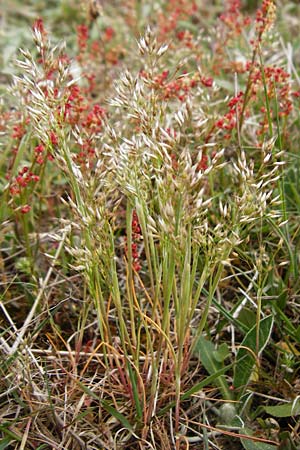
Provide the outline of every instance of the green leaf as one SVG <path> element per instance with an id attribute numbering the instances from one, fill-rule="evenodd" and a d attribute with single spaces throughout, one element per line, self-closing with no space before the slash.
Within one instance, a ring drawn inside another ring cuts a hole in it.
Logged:
<path id="1" fill-rule="evenodd" d="M 278 447 L 271 444 L 256 441 L 248 439 L 242 438 L 241 437 L 241 442 L 245 450 L 274 450 Z M 251 431 L 246 428 L 240 429 L 240 433 L 250 436 L 252 435 Z"/>
<path id="2" fill-rule="evenodd" d="M 0 431 L 7 436 L 3 441 L 0 441 L 0 445 L 4 440 L 6 442 L 7 439 L 9 439 L 9 442 L 13 440 L 16 441 L 20 442 L 22 439 L 22 438 L 13 432 L 8 428 L 8 427 L 12 424 L 8 422 L 4 422 L 4 424 L 1 424 L 0 427 Z M 0 449 L 1 450 L 1 446 Z"/>
<path id="3" fill-rule="evenodd" d="M 244 307 L 240 312 L 238 316 L 239 321 L 241 322 L 249 329 L 255 325 L 256 321 L 256 315 L 250 308 Z"/>
<path id="4" fill-rule="evenodd" d="M 119 412 L 105 400 L 101 398 L 81 382 L 77 381 L 77 383 L 82 389 L 86 394 L 99 401 L 99 402 L 104 409 L 110 414 L 114 417 L 127 429 L 131 431 L 133 430 L 133 428 L 129 421 L 128 421 L 124 415 Z"/>
<path id="5" fill-rule="evenodd" d="M 220 350 L 216 350 L 214 345 L 204 337 L 200 336 L 196 344 L 195 348 L 195 352 L 199 354 L 200 359 L 207 372 L 211 375 L 215 374 L 223 368 L 223 361 L 228 354 L 228 347 L 226 352 L 225 347 L 221 346 Z M 214 380 L 214 384 L 218 386 L 222 394 L 223 398 L 228 400 L 232 398 L 232 395 L 229 389 L 228 384 L 224 375 L 220 375 L 219 377 Z"/>
<path id="6" fill-rule="evenodd" d="M 241 442 L 245 450 L 275 450 L 277 447 L 273 445 L 260 442 L 253 441 L 246 439 L 241 438 Z"/>
<path id="7" fill-rule="evenodd" d="M 256 338 L 257 328 L 255 324 L 249 331 L 242 342 L 240 347 L 237 353 L 237 362 L 235 367 L 235 371 L 233 380 L 233 384 L 235 388 L 246 386 L 252 376 L 255 365 L 255 359 L 254 354 L 256 354 Z M 273 326 L 274 320 L 273 316 L 269 316 L 264 318 L 260 322 L 259 331 L 258 354 L 259 356 L 269 341 Z"/>
<path id="8" fill-rule="evenodd" d="M 226 358 L 230 355 L 230 352 L 227 344 L 226 343 L 222 343 L 213 353 L 213 355 L 217 362 L 223 363 Z"/>
<path id="9" fill-rule="evenodd" d="M 206 386 L 213 382 L 218 378 L 224 374 L 233 367 L 233 364 L 229 364 L 228 366 L 224 367 L 220 370 L 214 374 L 209 376 L 200 382 L 196 384 L 182 395 L 181 397 L 181 401 L 187 400 L 188 399 L 199 392 L 200 391 Z M 157 416 L 162 416 L 168 411 L 176 405 L 176 401 L 172 401 L 160 410 L 157 414 Z"/>
<path id="10" fill-rule="evenodd" d="M 296 416 L 300 414 L 300 403 L 299 398 L 296 398 L 296 401 L 277 405 L 273 406 L 268 406 L 264 407 L 264 410 L 269 414 L 276 417 L 287 417 Z"/>
<path id="11" fill-rule="evenodd" d="M 131 365 L 130 361 L 127 361 L 127 366 L 129 374 L 131 384 L 133 392 L 133 395 L 136 406 L 137 417 L 139 421 L 142 419 L 142 407 L 140 401 L 137 383 L 136 376 L 131 366 Z"/>
<path id="12" fill-rule="evenodd" d="M 298 341 L 300 342 L 300 324 L 297 328 L 296 333 L 295 335 Z"/>
<path id="13" fill-rule="evenodd" d="M 3 450 L 7 449 L 8 446 L 12 441 L 11 437 L 7 437 L 3 439 L 0 442 L 0 450 Z"/>
<path id="14" fill-rule="evenodd" d="M 291 437 L 290 432 L 286 431 L 284 431 L 279 434 L 280 444 L 278 447 L 278 450 L 299 450 L 299 447 L 296 447 L 296 443 L 294 442 L 293 441 Z"/>
<path id="15" fill-rule="evenodd" d="M 133 429 L 130 423 L 123 414 L 120 413 L 106 401 L 104 400 L 100 400 L 101 404 L 105 410 L 111 414 L 114 417 L 127 429 L 131 431 Z"/>
<path id="16" fill-rule="evenodd" d="M 244 422 L 239 415 L 235 415 L 231 421 L 230 426 L 234 428 L 243 427 L 244 427 Z"/>

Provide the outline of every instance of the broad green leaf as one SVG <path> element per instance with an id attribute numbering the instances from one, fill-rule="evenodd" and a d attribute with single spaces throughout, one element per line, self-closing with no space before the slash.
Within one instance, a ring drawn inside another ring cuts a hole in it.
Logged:
<path id="1" fill-rule="evenodd" d="M 253 441 L 246 439 L 241 438 L 241 442 L 245 450 L 274 450 L 278 447 L 273 445 L 260 442 Z"/>
<path id="2" fill-rule="evenodd" d="M 240 416 L 239 415 L 235 415 L 230 424 L 231 427 L 236 428 L 240 427 L 244 427 L 244 423 Z"/>
<path id="3" fill-rule="evenodd" d="M 256 315 L 250 308 L 244 307 L 240 312 L 238 316 L 239 321 L 243 323 L 249 329 L 255 325 L 256 321 Z"/>
<path id="4" fill-rule="evenodd" d="M 211 375 L 215 374 L 223 368 L 223 362 L 225 354 L 224 349 L 226 348 L 222 347 L 219 356 L 214 344 L 203 337 L 201 335 L 198 340 L 195 348 L 195 352 L 199 354 L 200 359 L 207 372 Z M 228 384 L 224 375 L 220 375 L 219 377 L 214 380 L 214 384 L 218 386 L 222 394 L 223 398 L 228 400 L 232 398 L 232 395 L 229 389 Z M 227 357 L 228 352 L 227 350 L 226 355 Z M 216 354 L 218 355 L 216 359 Z"/>
<path id="5" fill-rule="evenodd" d="M 244 386 L 246 386 L 254 372 L 255 366 L 255 359 L 254 354 L 256 354 L 256 337 L 257 329 L 255 324 L 249 331 L 242 342 L 240 347 L 237 353 L 235 370 L 233 382 L 234 387 L 237 388 Z M 258 354 L 260 355 L 269 341 L 273 326 L 274 321 L 273 316 L 269 316 L 264 318 L 260 322 L 259 331 Z"/>
<path id="6" fill-rule="evenodd" d="M 277 405 L 273 406 L 266 406 L 264 409 L 267 413 L 273 416 L 278 417 L 287 417 L 296 416 L 300 414 L 300 403 L 299 398 L 295 400 L 297 401 Z"/>
<path id="7" fill-rule="evenodd" d="M 241 442 L 245 450 L 274 450 L 278 447 L 271 444 L 267 443 L 260 442 L 248 439 L 242 438 L 241 437 Z M 241 435 L 242 434 L 246 434 L 245 435 L 251 436 L 251 431 L 246 428 L 244 428 L 240 430 Z"/>
<path id="8" fill-rule="evenodd" d="M 227 344 L 226 343 L 222 343 L 213 353 L 213 355 L 217 362 L 223 363 L 226 358 L 230 355 L 230 352 Z"/>

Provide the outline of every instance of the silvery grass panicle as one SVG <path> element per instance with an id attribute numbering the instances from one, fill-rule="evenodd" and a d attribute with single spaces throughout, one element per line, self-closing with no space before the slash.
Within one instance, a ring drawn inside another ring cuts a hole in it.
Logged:
<path id="1" fill-rule="evenodd" d="M 137 45 L 142 56 L 143 69 L 126 70 L 115 83 L 115 96 L 109 100 L 110 114 L 103 122 L 103 130 L 94 136 L 96 163 L 87 167 L 77 164 L 72 150 L 74 145 L 80 145 L 85 138 L 83 129 L 63 124 L 66 105 L 65 89 L 74 83 L 69 65 L 61 61 L 54 81 L 48 82 L 30 54 L 23 52 L 24 61 L 18 64 L 26 74 L 16 79 L 15 89 L 26 93 L 26 108 L 33 124 L 34 132 L 40 139 L 46 140 L 58 166 L 63 171 L 69 186 L 69 223 L 74 230 L 68 241 L 68 250 L 72 257 L 72 267 L 83 272 L 91 301 L 97 313 L 97 322 L 107 375 L 112 380 L 116 365 L 132 389 L 130 400 L 135 404 L 137 418 L 148 425 L 156 412 L 158 392 L 163 388 L 162 367 L 170 367 L 170 380 L 175 382 L 175 429 L 179 429 L 180 398 L 184 389 L 185 373 L 197 341 L 204 331 L 216 291 L 222 278 L 224 266 L 230 264 L 232 253 L 240 244 L 253 224 L 269 215 L 274 217 L 271 207 L 278 201 L 270 188 L 278 179 L 279 155 L 270 149 L 263 154 L 261 166 L 256 169 L 244 150 L 239 150 L 237 159 L 225 160 L 223 148 L 212 142 L 205 142 L 203 136 L 209 134 L 210 126 L 203 112 L 209 108 L 207 99 L 200 90 L 193 94 L 186 82 L 189 77 L 185 74 L 178 75 L 181 85 L 187 87 L 187 94 L 179 97 L 166 95 L 158 81 L 170 76 L 163 68 L 169 46 L 160 44 L 149 27 Z M 221 195 L 215 195 L 221 185 L 220 179 L 227 177 L 228 189 Z M 43 39 L 38 45 L 53 59 Z M 176 77 L 182 67 L 175 67 L 172 77 Z M 37 33 L 36 41 L 42 40 Z"/>
<path id="2" fill-rule="evenodd" d="M 203 333 L 214 294 L 221 279 L 224 265 L 230 264 L 232 253 L 246 236 L 245 227 L 269 215 L 274 217 L 271 207 L 279 200 L 273 197 L 269 186 L 277 182 L 278 176 L 278 162 L 270 166 L 268 156 L 264 154 L 261 167 L 255 170 L 252 162 L 242 149 L 236 160 L 224 161 L 224 150 L 212 143 L 208 149 L 206 143 L 198 144 L 190 141 L 188 131 L 190 127 L 198 127 L 198 135 L 202 136 L 200 126 L 207 126 L 204 119 L 199 126 L 199 112 L 195 98 L 191 96 L 181 103 L 171 100 L 162 102 L 159 93 L 155 87 L 155 78 L 168 48 L 159 46 L 152 32 L 148 29 L 145 37 L 140 40 L 139 46 L 148 75 L 126 71 L 116 83 L 116 96 L 110 100 L 110 105 L 115 108 L 114 117 L 106 128 L 104 152 L 109 169 L 109 179 L 126 202 L 127 217 L 131 218 L 135 209 L 140 224 L 145 254 L 142 269 L 145 281 L 142 286 L 131 269 L 129 256 L 128 276 L 135 284 L 134 291 L 125 293 L 130 305 L 135 296 L 148 329 L 153 326 L 147 320 L 155 321 L 161 331 L 155 356 L 151 361 L 153 373 L 151 392 L 157 391 L 160 382 L 159 373 L 161 358 L 172 356 L 175 361 L 175 370 L 177 409 L 178 414 L 183 368 L 190 357 L 198 337 Z M 228 178 L 234 192 L 220 200 L 214 196 L 214 186 L 223 172 Z M 190 325 L 199 306 L 204 311 L 192 337 L 190 331 Z M 215 207 L 221 212 L 217 224 L 213 219 Z M 206 299 L 201 296 L 205 285 L 209 285 L 209 293 Z M 148 304 L 141 298 L 145 296 L 145 289 L 150 300 Z M 117 120 L 114 128 L 112 120 Z"/>
<path id="3" fill-rule="evenodd" d="M 176 333 L 173 343 L 172 357 L 175 361 L 176 398 L 179 403 L 184 363 L 190 356 L 188 343 L 190 338 L 190 326 L 204 285 L 213 272 L 219 280 L 221 274 L 223 261 L 228 259 L 231 251 L 239 241 L 238 235 L 229 234 L 228 219 L 224 214 L 224 222 L 211 229 L 210 210 L 214 200 L 211 196 L 210 180 L 217 179 L 226 164 L 223 159 L 224 150 L 216 148 L 213 156 L 204 160 L 207 150 L 205 144 L 195 147 L 195 143 L 189 142 L 187 131 L 191 127 L 199 126 L 199 112 L 193 104 L 193 99 L 188 97 L 181 105 L 173 101 L 161 101 L 159 94 L 155 88 L 155 77 L 163 54 L 166 50 L 165 46 L 159 47 L 152 32 L 148 29 L 145 37 L 140 40 L 139 47 L 144 59 L 144 65 L 148 70 L 147 76 L 133 75 L 127 72 L 118 80 L 116 87 L 116 95 L 109 103 L 116 108 L 116 115 L 120 117 L 118 144 L 106 146 L 106 154 L 110 159 L 110 165 L 117 187 L 127 200 L 127 208 L 136 209 L 140 223 L 145 246 L 146 262 L 144 269 L 149 275 L 152 301 L 151 318 L 157 320 L 161 329 L 161 333 L 156 358 L 152 361 L 154 375 L 152 379 L 153 392 L 159 383 L 158 369 L 162 355 L 168 355 L 168 343 L 171 339 L 170 334 Z M 207 318 L 211 300 L 217 285 L 215 284 L 205 307 L 203 317 Z M 202 333 L 205 321 L 202 321 L 196 336 Z M 144 311 L 149 315 L 149 307 L 144 306 Z M 158 311 L 162 311 L 162 321 L 158 315 Z M 177 414 L 179 406 L 177 402 Z"/>
<path id="4" fill-rule="evenodd" d="M 80 146 L 85 138 L 84 130 L 79 127 L 72 127 L 66 120 L 66 110 L 68 106 L 69 89 L 77 80 L 73 79 L 70 63 L 64 58 L 62 53 L 63 47 L 52 49 L 49 41 L 45 39 L 34 28 L 34 36 L 38 49 L 42 49 L 44 63 L 38 65 L 30 52 L 22 51 L 23 60 L 18 62 L 18 66 L 26 73 L 22 76 L 16 77 L 12 91 L 21 98 L 25 99 L 24 106 L 32 124 L 33 136 L 45 144 L 56 163 L 66 178 L 71 192 L 67 201 L 72 217 L 66 221 L 72 226 L 73 234 L 78 235 L 79 239 L 69 239 L 69 246 L 65 247 L 74 258 L 72 266 L 83 272 L 98 314 L 100 333 L 104 342 L 109 337 L 108 328 L 102 289 L 112 285 L 112 269 L 114 265 L 114 248 L 112 235 L 114 210 L 118 202 L 113 193 L 113 189 L 107 181 L 107 168 L 104 161 L 99 160 L 95 167 L 87 163 L 89 171 L 77 163 L 74 147 Z M 54 69 L 54 74 L 49 80 L 48 71 Z"/>
<path id="5" fill-rule="evenodd" d="M 274 139 L 271 148 L 265 153 L 265 145 L 262 146 L 262 163 L 257 172 L 254 169 L 254 164 L 253 160 L 247 160 L 245 151 L 242 150 L 236 162 L 233 162 L 232 166 L 234 175 L 238 177 L 240 186 L 239 190 L 236 194 L 235 202 L 238 209 L 237 223 L 241 224 L 254 222 L 265 217 L 277 218 L 279 213 L 275 210 L 273 211 L 271 207 L 279 204 L 280 195 L 274 197 L 274 187 L 280 178 L 279 169 L 283 163 L 281 159 L 283 152 L 272 153 L 274 145 Z M 274 161 L 270 164 L 271 157 Z"/>

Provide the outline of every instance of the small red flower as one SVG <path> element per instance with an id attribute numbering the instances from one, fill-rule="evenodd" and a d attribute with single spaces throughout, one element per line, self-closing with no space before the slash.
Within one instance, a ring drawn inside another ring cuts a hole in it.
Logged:
<path id="1" fill-rule="evenodd" d="M 34 149 L 35 154 L 37 155 L 43 153 L 43 152 L 45 148 L 43 144 L 38 144 L 40 145 L 37 145 Z"/>
<path id="2" fill-rule="evenodd" d="M 21 139 L 24 135 L 25 134 L 25 130 L 22 124 L 18 124 L 14 126 L 13 127 L 13 132 L 12 136 L 14 139 L 18 139 L 21 140 Z"/>
<path id="3" fill-rule="evenodd" d="M 206 154 L 203 154 L 201 160 L 198 164 L 197 166 L 197 170 L 206 170 L 208 166 L 207 164 L 208 160 L 208 158 Z"/>
<path id="4" fill-rule="evenodd" d="M 115 33 L 114 29 L 111 27 L 107 27 L 105 30 L 105 40 L 108 41 L 109 41 L 114 37 Z"/>
<path id="5" fill-rule="evenodd" d="M 82 51 L 86 50 L 89 36 L 89 31 L 87 26 L 83 24 L 82 25 L 78 25 L 77 30 L 77 41 L 79 49 Z"/>
<path id="6" fill-rule="evenodd" d="M 35 20 L 32 26 L 32 29 L 40 32 L 43 37 L 46 33 L 44 26 L 43 19 L 41 18 L 39 18 Z"/>
<path id="7" fill-rule="evenodd" d="M 50 133 L 50 140 L 53 146 L 56 146 L 58 143 L 58 139 L 56 134 L 52 131 Z"/>
<path id="8" fill-rule="evenodd" d="M 212 87 L 213 83 L 213 78 L 210 77 L 206 77 L 202 76 L 201 78 L 201 82 L 204 86 L 208 87 Z"/>
<path id="9" fill-rule="evenodd" d="M 22 206 L 20 210 L 22 214 L 26 214 L 31 210 L 31 206 L 27 204 L 23 206 Z"/>

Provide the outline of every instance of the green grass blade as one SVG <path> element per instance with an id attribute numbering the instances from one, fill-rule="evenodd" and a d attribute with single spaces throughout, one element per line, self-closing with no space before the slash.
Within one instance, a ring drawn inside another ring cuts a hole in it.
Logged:
<path id="1" fill-rule="evenodd" d="M 130 431 L 134 430 L 132 426 L 126 417 L 112 406 L 106 400 L 102 399 L 96 394 L 81 382 L 77 381 L 78 384 L 85 393 L 91 397 L 97 400 L 105 410 L 121 423 L 124 427 Z"/>
<path id="2" fill-rule="evenodd" d="M 234 375 L 233 384 L 236 388 L 239 388 L 247 385 L 253 373 L 253 369 L 255 365 L 255 356 L 259 356 L 269 341 L 273 326 L 274 320 L 273 316 L 268 316 L 260 321 L 259 335 L 258 350 L 258 354 L 256 355 L 257 340 L 256 339 L 257 329 L 256 325 L 251 328 L 243 340 L 237 354 L 237 362 Z"/>

